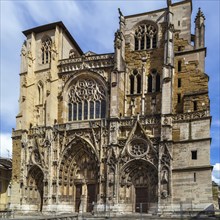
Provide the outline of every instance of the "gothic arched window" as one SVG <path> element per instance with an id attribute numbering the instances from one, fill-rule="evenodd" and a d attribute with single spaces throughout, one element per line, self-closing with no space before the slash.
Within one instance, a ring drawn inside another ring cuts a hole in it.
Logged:
<path id="1" fill-rule="evenodd" d="M 87 120 L 88 118 L 88 104 L 87 100 L 85 100 L 84 105 L 84 120 Z"/>
<path id="2" fill-rule="evenodd" d="M 141 93 L 141 76 L 139 73 L 137 76 L 137 93 Z"/>
<path id="3" fill-rule="evenodd" d="M 73 115 L 72 116 L 73 112 L 73 105 L 74 104 L 70 103 L 68 105 L 68 111 L 69 109 L 68 116 L 68 120 L 70 121 L 71 120 Z"/>
<path id="4" fill-rule="evenodd" d="M 42 64 L 50 63 L 51 61 L 51 50 L 52 42 L 51 38 L 47 36 L 48 37 L 44 37 L 42 40 L 41 44 L 41 48 L 42 56 L 41 55 L 42 60 Z"/>
<path id="5" fill-rule="evenodd" d="M 156 48 L 157 44 L 157 30 L 155 26 L 151 24 L 140 24 L 135 31 L 135 50 L 140 50 Z"/>
<path id="6" fill-rule="evenodd" d="M 152 76 L 150 73 L 148 76 L 148 92 L 152 92 Z"/>
<path id="7" fill-rule="evenodd" d="M 105 118 L 106 110 L 106 101 L 105 100 L 101 100 L 101 118 Z"/>
<path id="8" fill-rule="evenodd" d="M 41 104 L 43 104 L 43 84 L 40 80 L 40 83 L 39 81 L 37 85 L 38 93 L 38 102 L 39 106 Z"/>
<path id="9" fill-rule="evenodd" d="M 130 75 L 130 94 L 134 94 L 134 76 L 132 75 Z"/>
<path id="10" fill-rule="evenodd" d="M 156 92 L 160 91 L 160 76 L 157 72 L 156 79 Z"/>
<path id="11" fill-rule="evenodd" d="M 85 120 L 94 119 L 105 118 L 106 116 L 106 97 L 104 88 L 96 81 L 92 79 L 88 79 L 84 78 L 86 79 L 80 79 L 70 88 L 68 96 L 69 97 L 68 104 L 68 119 L 69 121 L 76 120 Z"/>
<path id="12" fill-rule="evenodd" d="M 160 90 L 160 83 L 161 85 L 160 79 L 160 75 L 157 71 L 156 69 L 152 69 L 151 73 L 148 76 L 148 92 L 159 92 Z"/>
<path id="13" fill-rule="evenodd" d="M 130 94 L 137 94 L 141 93 L 142 78 L 139 72 L 135 69 L 134 69 L 130 76 Z"/>

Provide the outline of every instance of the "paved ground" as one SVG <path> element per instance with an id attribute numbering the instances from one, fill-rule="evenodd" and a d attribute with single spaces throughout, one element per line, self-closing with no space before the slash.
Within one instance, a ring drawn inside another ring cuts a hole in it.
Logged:
<path id="1" fill-rule="evenodd" d="M 218 217 L 209 217 L 206 215 L 202 215 L 195 217 L 171 216 L 167 217 L 161 216 L 162 217 L 157 216 L 153 216 L 148 214 L 141 214 L 137 213 L 129 215 L 115 216 L 110 216 L 108 215 L 100 217 L 94 216 L 90 214 L 92 213 L 85 213 L 80 215 L 74 214 L 67 214 L 57 215 L 53 214 L 49 215 L 44 215 L 41 213 L 34 213 L 36 214 L 31 216 L 27 215 L 20 215 L 16 214 L 14 216 L 12 212 L 10 217 L 9 215 L 0 216 L 0 219 L 22 220 L 88 220 L 116 220 L 148 220 L 188 220 L 195 219 L 220 220 L 220 216 Z"/>

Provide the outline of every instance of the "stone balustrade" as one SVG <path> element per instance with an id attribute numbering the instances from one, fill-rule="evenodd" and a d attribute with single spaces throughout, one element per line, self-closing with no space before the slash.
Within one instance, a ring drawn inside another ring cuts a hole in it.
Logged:
<path id="1" fill-rule="evenodd" d="M 59 69 L 59 73 L 63 73 L 73 71 L 75 71 L 87 69 L 97 69 L 104 68 L 113 67 L 114 63 L 114 61 L 113 54 L 102 54 L 104 55 L 99 55 L 85 56 L 69 59 L 59 61 L 58 67 Z"/>

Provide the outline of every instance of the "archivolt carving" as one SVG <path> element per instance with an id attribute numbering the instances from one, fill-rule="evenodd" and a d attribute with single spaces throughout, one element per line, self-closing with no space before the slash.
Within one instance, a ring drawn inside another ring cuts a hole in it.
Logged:
<path id="1" fill-rule="evenodd" d="M 66 149 L 64 153 L 63 154 L 62 159 L 60 163 L 59 174 L 59 184 L 62 185 L 71 185 L 76 181 L 92 181 L 96 182 L 98 181 L 99 173 L 99 168 L 98 170 L 99 164 L 98 159 L 95 153 L 91 148 L 91 146 L 85 143 L 80 139 L 75 139 Z"/>
<path id="2" fill-rule="evenodd" d="M 130 186 L 133 184 L 135 186 L 146 186 L 151 187 L 155 186 L 156 187 L 157 185 L 158 180 L 157 179 L 157 169 L 147 162 L 143 160 L 133 160 L 129 162 L 124 166 L 123 165 L 122 171 L 120 177 L 120 184 L 122 187 L 125 186 L 129 187 Z M 152 191 L 152 192 L 156 193 L 156 188 Z"/>
<path id="3" fill-rule="evenodd" d="M 91 130 L 87 130 L 81 131 L 83 130 L 71 131 L 71 132 L 66 134 L 65 136 L 61 135 L 60 135 L 59 139 L 61 148 L 61 150 L 64 150 L 65 146 L 67 146 L 74 143 L 78 140 L 80 139 L 83 143 L 88 144 L 95 146 L 96 150 L 98 147 L 98 145 L 97 145 L 100 140 L 100 131 L 99 131 L 96 129 L 89 129 Z"/>

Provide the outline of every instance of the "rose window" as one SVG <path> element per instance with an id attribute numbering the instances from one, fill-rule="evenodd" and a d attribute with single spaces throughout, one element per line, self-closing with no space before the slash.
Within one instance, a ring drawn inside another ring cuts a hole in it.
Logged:
<path id="1" fill-rule="evenodd" d="M 130 154 L 133 156 L 141 156 L 145 154 L 147 152 L 148 146 L 146 142 L 141 140 L 135 140 L 131 142 L 129 149 Z"/>

